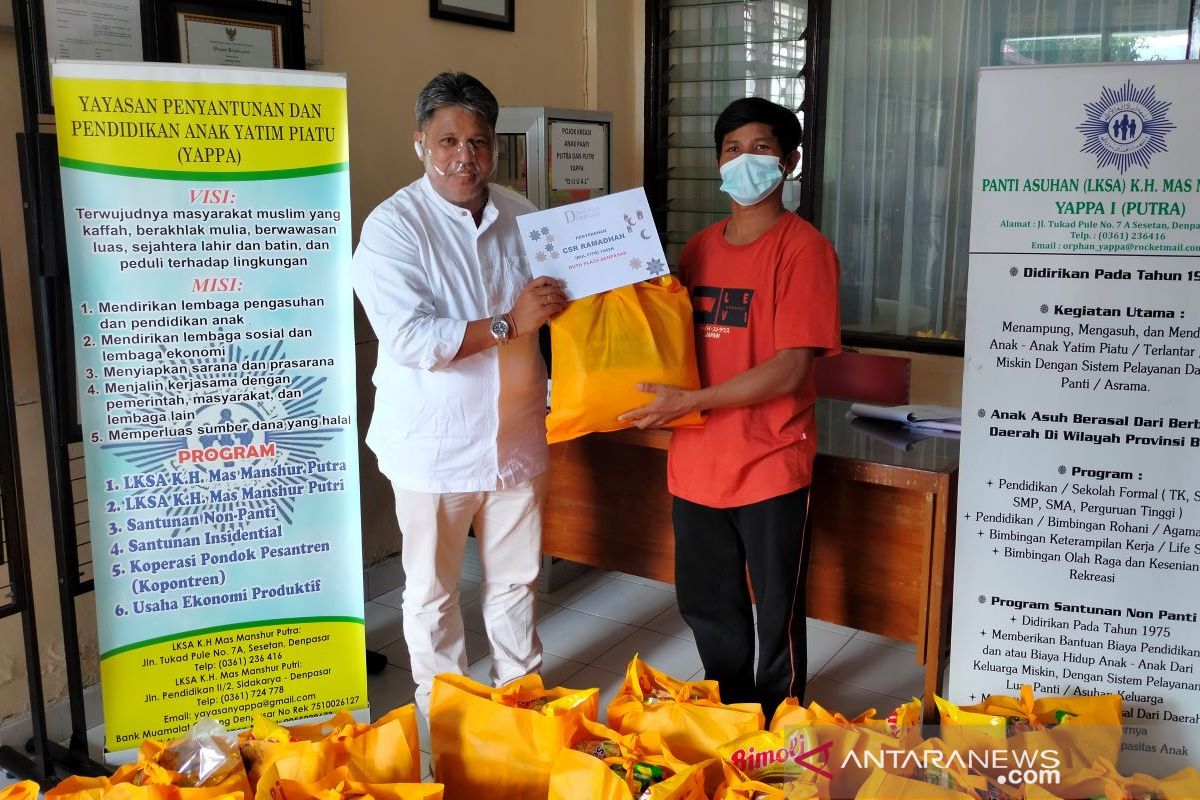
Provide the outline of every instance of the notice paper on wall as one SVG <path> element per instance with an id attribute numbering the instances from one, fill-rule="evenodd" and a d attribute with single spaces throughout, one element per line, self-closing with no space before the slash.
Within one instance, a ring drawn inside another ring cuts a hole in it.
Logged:
<path id="1" fill-rule="evenodd" d="M 548 124 L 550 144 L 551 189 L 556 190 L 577 190 L 602 191 L 607 189 L 608 163 L 608 124 L 575 120 L 551 120 Z"/>
<path id="2" fill-rule="evenodd" d="M 139 0 L 43 0 L 44 20 L 48 54 L 52 58 L 115 61 L 142 61 L 143 54 L 141 6 Z"/>
<path id="3" fill-rule="evenodd" d="M 1164 775 L 1195 763 L 1200 747 L 1200 304 L 1200 106 L 1194 102 L 1200 63 L 986 69 L 981 72 L 977 121 L 949 696 L 956 703 L 978 702 L 984 694 L 1014 694 L 1030 683 L 1038 696 L 1124 695 L 1121 770 Z"/>
<path id="4" fill-rule="evenodd" d="M 206 716 L 232 729 L 248 728 L 257 713 L 282 722 L 367 707 L 352 312 L 345 79 L 317 73 L 149 64 L 58 62 L 53 74 L 95 584 L 106 742 L 110 752 L 135 748 L 146 738 L 170 740 Z"/>

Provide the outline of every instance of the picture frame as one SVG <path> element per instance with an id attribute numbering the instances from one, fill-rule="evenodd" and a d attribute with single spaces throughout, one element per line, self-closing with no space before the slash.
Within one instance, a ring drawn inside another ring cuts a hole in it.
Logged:
<path id="1" fill-rule="evenodd" d="M 509 31 L 515 31 L 515 0 L 429 0 L 429 13 L 431 18 L 440 19 Z"/>
<path id="2" fill-rule="evenodd" d="M 270 68 L 305 69 L 302 10 L 299 2 L 283 4 L 258 0 L 153 0 L 158 50 L 155 60 L 182 63 Z"/>

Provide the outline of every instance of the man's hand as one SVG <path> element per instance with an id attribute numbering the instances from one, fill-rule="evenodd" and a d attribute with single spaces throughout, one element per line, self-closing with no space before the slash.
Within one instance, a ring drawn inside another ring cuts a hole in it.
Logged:
<path id="1" fill-rule="evenodd" d="M 553 315 L 565 309 L 567 301 L 559 280 L 544 276 L 532 280 L 523 288 L 510 313 L 515 330 L 515 336 L 522 336 L 535 331 Z"/>
<path id="2" fill-rule="evenodd" d="M 656 396 L 650 403 L 620 415 L 617 420 L 632 423 L 640 429 L 663 427 L 672 421 L 688 413 L 699 410 L 698 399 L 699 391 L 688 390 L 681 387 L 661 384 L 636 384 L 637 391 L 652 393 Z"/>

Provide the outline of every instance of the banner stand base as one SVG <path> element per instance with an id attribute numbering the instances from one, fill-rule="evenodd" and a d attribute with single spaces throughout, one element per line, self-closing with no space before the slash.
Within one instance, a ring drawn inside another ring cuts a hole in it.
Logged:
<path id="1" fill-rule="evenodd" d="M 108 776 L 112 771 L 88 757 L 75 752 L 56 743 L 47 741 L 43 744 L 52 775 L 41 775 L 33 759 L 9 746 L 0 746 L 0 768 L 17 776 L 42 782 L 72 775 L 93 776 Z"/>

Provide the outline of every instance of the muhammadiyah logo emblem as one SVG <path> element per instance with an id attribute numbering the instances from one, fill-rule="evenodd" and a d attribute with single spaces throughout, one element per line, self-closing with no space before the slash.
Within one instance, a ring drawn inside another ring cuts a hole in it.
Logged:
<path id="1" fill-rule="evenodd" d="M 1115 90 L 1105 86 L 1101 91 L 1099 101 L 1083 103 L 1088 118 L 1076 128 L 1086 137 L 1081 152 L 1097 155 L 1097 169 L 1113 165 L 1122 174 L 1134 164 L 1148 169 L 1152 154 L 1167 151 L 1165 135 L 1177 127 L 1165 117 L 1172 102 L 1156 99 L 1154 85 L 1139 89 L 1133 86 L 1132 80 L 1127 80 L 1123 87 Z"/>

